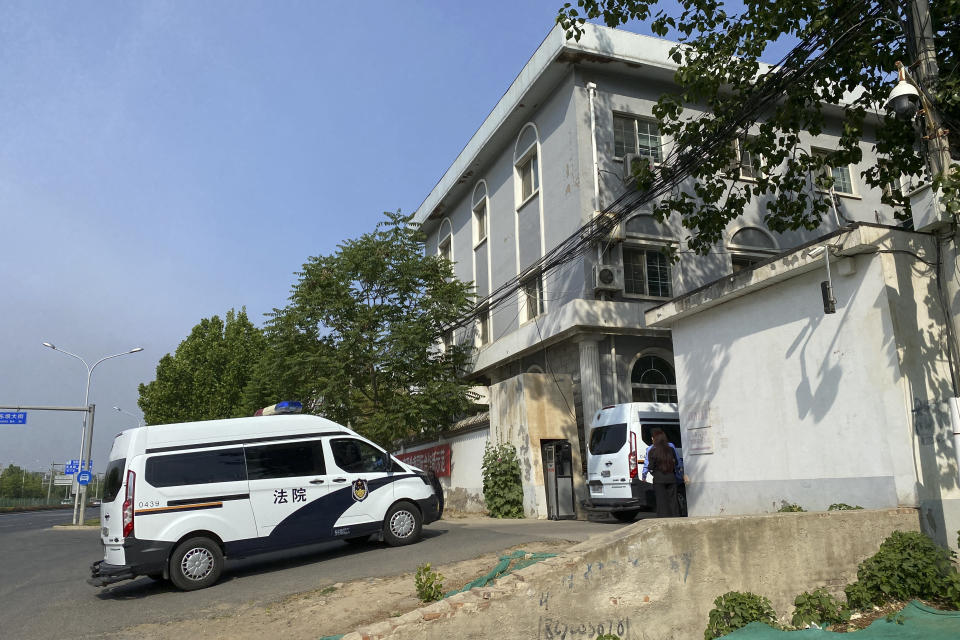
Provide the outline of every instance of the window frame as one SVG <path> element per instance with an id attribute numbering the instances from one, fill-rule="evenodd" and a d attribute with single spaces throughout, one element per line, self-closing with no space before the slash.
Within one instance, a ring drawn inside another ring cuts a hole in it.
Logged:
<path id="1" fill-rule="evenodd" d="M 844 165 L 850 182 L 851 192 L 841 191 L 837 189 L 837 179 L 833 174 L 834 170 L 840 169 L 827 162 L 825 158 L 836 151 L 815 147 L 811 147 L 811 155 L 818 156 L 824 158 L 825 162 L 822 172 L 814 176 L 814 185 L 817 190 L 822 193 L 829 193 L 832 191 L 836 195 L 842 197 L 859 199 L 861 198 L 855 178 L 852 164 Z M 833 182 L 832 188 L 824 188 L 819 182 L 826 177 L 832 178 Z"/>
<path id="2" fill-rule="evenodd" d="M 631 365 L 630 370 L 630 379 L 631 401 L 636 402 L 678 402 L 678 389 L 676 383 L 676 370 L 673 364 L 665 358 L 655 352 L 653 353 L 647 352 L 639 355 Z M 672 384 L 668 382 L 663 384 L 638 382 L 634 382 L 634 372 L 636 367 L 640 366 L 641 362 L 648 358 L 658 360 L 664 363 L 669 369 L 670 376 L 673 380 Z M 653 391 L 654 399 L 652 400 L 637 399 L 635 394 L 639 391 L 642 392 L 647 390 Z M 666 399 L 662 399 L 658 396 L 662 390 L 668 394 Z"/>
<path id="3" fill-rule="evenodd" d="M 729 240 L 725 246 L 730 259 L 732 273 L 751 269 L 780 253 L 776 240 L 770 233 L 757 226 L 742 226 L 732 233 Z M 736 236 L 746 230 L 757 231 L 766 238 L 772 246 L 749 245 L 735 242 Z M 735 259 L 740 259 L 749 263 L 736 269 Z"/>
<path id="4" fill-rule="evenodd" d="M 745 165 L 743 161 L 742 141 L 745 139 L 751 139 L 755 136 L 749 136 L 735 138 L 731 143 L 735 156 L 734 161 L 735 165 L 731 166 L 730 169 L 736 169 L 737 173 L 735 180 L 747 182 L 756 182 L 760 177 L 764 177 L 766 174 L 762 169 L 762 164 L 763 155 L 760 156 L 760 161 L 761 168 L 756 169 L 758 175 L 744 175 L 744 166 L 748 167 L 751 172 L 754 172 L 752 153 L 746 152 L 751 156 L 751 161 L 749 165 Z"/>
<path id="5" fill-rule="evenodd" d="M 492 325 L 490 309 L 488 305 L 483 305 L 478 311 L 477 315 L 476 342 L 478 348 L 482 348 L 492 343 Z"/>
<path id="6" fill-rule="evenodd" d="M 525 324 L 534 320 L 544 314 L 546 310 L 544 295 L 544 286 L 542 272 L 537 272 L 529 274 L 520 279 L 520 286 L 521 304 L 524 306 L 522 311 L 524 319 L 520 324 Z M 531 286 L 536 305 L 536 311 L 532 316 L 530 312 Z"/>
<path id="7" fill-rule="evenodd" d="M 668 295 L 664 296 L 655 295 L 650 293 L 650 278 L 648 267 L 647 254 L 652 253 L 662 254 L 663 245 L 658 246 L 647 243 L 634 243 L 629 241 L 624 243 L 621 249 L 621 263 L 624 275 L 623 282 L 623 297 L 634 299 L 645 299 L 666 300 L 674 297 L 673 268 L 663 255 L 667 272 Z M 626 252 L 642 252 L 644 256 L 643 265 L 643 273 L 644 293 L 637 293 L 628 291 L 627 283 L 628 279 Z"/>
<path id="8" fill-rule="evenodd" d="M 653 160 L 654 165 L 660 165 L 663 161 L 664 138 L 655 119 L 625 112 L 614 111 L 612 123 L 613 143 L 613 160 L 622 162 L 627 154 L 632 153 L 641 157 L 647 157 Z M 633 137 L 633 150 L 625 149 L 621 155 L 617 155 L 617 131 L 616 122 L 618 118 L 632 121 Z M 639 125 L 640 121 L 655 128 L 657 142 L 656 153 L 652 155 L 641 152 Z"/>
<path id="9" fill-rule="evenodd" d="M 529 145 L 522 149 L 515 146 L 514 157 L 514 171 L 516 210 L 518 211 L 540 193 L 539 132 L 534 124 L 529 122 L 520 129 L 515 145 L 519 145 L 529 128 L 533 133 L 533 138 Z M 529 167 L 530 180 L 530 193 L 524 195 L 524 170 Z"/>
<path id="10" fill-rule="evenodd" d="M 481 246 L 487 239 L 489 235 L 489 204 L 488 191 L 485 182 L 481 180 L 477 184 L 474 189 L 472 200 L 473 244 L 475 249 Z M 482 188 L 482 193 L 478 194 Z"/>

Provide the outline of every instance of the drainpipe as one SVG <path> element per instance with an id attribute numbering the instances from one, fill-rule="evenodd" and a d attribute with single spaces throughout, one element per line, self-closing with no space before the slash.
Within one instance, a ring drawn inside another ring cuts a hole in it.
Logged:
<path id="1" fill-rule="evenodd" d="M 951 397 L 947 399 L 950 416 L 950 423 L 953 435 L 954 449 L 955 456 L 958 468 L 958 482 L 960 482 L 960 398 L 955 397 Z"/>
<path id="2" fill-rule="evenodd" d="M 613 400 L 613 404 L 619 404 L 619 395 L 618 370 L 618 365 L 616 351 L 615 335 L 611 334 L 610 338 L 611 342 L 612 373 L 613 379 L 613 389 L 614 393 Z"/>
<path id="3" fill-rule="evenodd" d="M 595 108 L 594 104 L 596 95 L 596 84 L 592 82 L 585 84 L 588 91 L 591 133 L 594 196 L 593 205 L 594 212 L 600 211 L 600 188 L 598 179 L 599 173 L 596 130 Z"/>

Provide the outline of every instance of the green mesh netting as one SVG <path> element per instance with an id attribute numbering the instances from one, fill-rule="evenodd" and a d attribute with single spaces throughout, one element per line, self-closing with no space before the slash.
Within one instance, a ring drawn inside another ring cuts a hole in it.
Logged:
<path id="1" fill-rule="evenodd" d="M 518 550 L 508 555 L 500 557 L 498 564 L 487 574 L 468 583 L 461 588 L 446 593 L 444 597 L 448 597 L 458 593 L 465 592 L 473 588 L 486 586 L 498 578 L 536 563 L 547 558 L 554 557 L 558 554 L 546 553 L 528 553 L 522 550 Z"/>
<path id="2" fill-rule="evenodd" d="M 854 633 L 855 640 L 884 640 L 888 639 L 907 640 L 955 640 L 960 637 L 960 612 L 950 611 L 942 611 L 928 607 L 917 601 L 910 601 L 898 615 L 893 617 L 898 621 L 889 621 L 884 618 L 877 619 L 867 628 Z M 740 640 L 785 640 L 786 635 L 798 638 L 838 638 L 838 635 L 827 630 L 809 629 L 797 631 L 783 631 L 774 629 L 763 623 L 755 622 L 722 637 L 723 639 Z"/>

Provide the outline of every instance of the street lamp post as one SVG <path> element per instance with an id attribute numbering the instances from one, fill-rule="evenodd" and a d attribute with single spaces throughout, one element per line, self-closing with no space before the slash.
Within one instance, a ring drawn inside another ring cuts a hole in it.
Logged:
<path id="1" fill-rule="evenodd" d="M 143 421 L 138 417 L 134 414 L 121 408 L 117 406 L 114 406 L 113 409 L 119 412 L 134 418 L 137 422 L 137 426 L 140 427 L 144 426 Z"/>
<path id="2" fill-rule="evenodd" d="M 103 357 L 91 366 L 87 364 L 84 359 L 77 355 L 57 347 L 53 343 L 43 342 L 43 346 L 80 360 L 87 369 L 87 375 L 84 406 L 89 409 L 84 415 L 81 439 L 81 449 L 80 453 L 81 469 L 90 469 L 92 460 L 91 450 L 92 446 L 93 416 L 92 409 L 89 403 L 89 397 L 91 378 L 93 371 L 98 365 L 106 360 L 142 351 L 143 347 L 136 347 L 127 351 Z M 78 490 L 75 496 L 74 506 L 73 525 L 82 525 L 85 504 L 86 490 L 85 485 L 78 485 Z M 90 414 L 90 422 L 88 427 L 86 414 Z"/>

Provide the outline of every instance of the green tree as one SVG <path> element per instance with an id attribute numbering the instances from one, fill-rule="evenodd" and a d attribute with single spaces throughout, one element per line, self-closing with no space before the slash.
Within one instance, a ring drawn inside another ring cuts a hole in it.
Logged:
<path id="1" fill-rule="evenodd" d="M 405 436 L 435 432 L 466 412 L 470 404 L 461 374 L 470 356 L 470 349 L 460 345 L 438 348 L 443 329 L 472 308 L 471 288 L 453 277 L 451 265 L 446 259 L 425 255 L 422 235 L 409 216 L 388 212 L 374 231 L 340 244 L 332 255 L 309 258 L 300 271 L 286 307 L 274 310 L 265 330 L 270 346 L 247 393 L 248 404 L 258 402 L 271 393 L 303 401 L 307 410 L 348 425 L 374 440 L 387 444 Z"/>
<path id="2" fill-rule="evenodd" d="M 858 162 L 861 158 L 860 142 L 868 128 L 875 132 L 878 162 L 863 173 L 866 183 L 878 188 L 903 175 L 921 175 L 925 163 L 917 129 L 888 115 L 873 119 L 871 110 L 881 111 L 892 87 L 896 61 L 915 64 L 918 55 L 904 33 L 910 4 L 873 0 L 799 0 L 788 2 L 748 0 L 730 11 L 721 0 L 681 0 L 680 6 L 655 0 L 580 0 L 562 5 L 557 20 L 570 37 L 579 39 L 584 19 L 601 19 L 612 28 L 631 20 L 650 20 L 653 33 L 679 41 L 670 54 L 679 67 L 674 78 L 680 90 L 661 96 L 654 110 L 662 131 L 673 138 L 676 148 L 692 154 L 677 165 L 690 172 L 687 181 L 661 198 L 654 212 L 663 218 L 676 211 L 691 234 L 686 243 L 698 254 L 708 253 L 730 220 L 737 218 L 752 199 L 765 198 L 765 222 L 771 230 L 815 229 L 831 205 L 825 190 L 811 188 L 811 177 L 821 175 L 825 167 Z M 953 148 L 960 142 L 960 0 L 932 0 L 930 10 L 941 75 L 938 85 L 926 87 L 949 129 Z M 821 133 L 827 125 L 825 103 L 841 104 L 844 94 L 860 88 L 862 92 L 842 108 L 839 148 L 825 155 L 812 154 L 801 142 L 801 132 Z M 759 61 L 770 43 L 777 41 L 802 43 L 803 51 L 796 49 L 785 66 L 796 71 L 774 83 Z M 758 177 L 755 183 L 730 181 L 732 168 L 737 166 L 734 138 L 749 155 Z M 650 171 L 638 174 L 638 186 L 643 190 L 655 183 Z M 958 170 L 946 184 L 948 197 L 955 196 Z M 902 196 L 892 192 L 884 197 L 889 204 L 906 205 Z M 691 116 L 690 108 L 705 109 L 708 117 Z M 820 187 L 828 188 L 832 179 L 820 179 Z"/>
<path id="3" fill-rule="evenodd" d="M 9 498 L 38 498 L 46 496 L 46 489 L 43 483 L 43 473 L 27 471 L 17 465 L 11 464 L 4 468 L 0 476 L 0 497 Z"/>
<path id="4" fill-rule="evenodd" d="M 156 379 L 148 384 L 140 384 L 138 403 L 148 424 L 156 424 L 235 417 L 250 414 L 244 404 L 244 390 L 263 355 L 265 344 L 264 333 L 250 322 L 243 308 L 239 313 L 231 309 L 227 312 L 225 321 L 216 316 L 202 320 L 180 344 L 173 355 L 167 354 L 161 358 L 156 370 Z"/>

